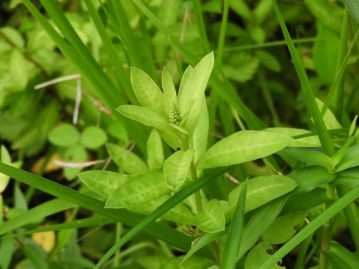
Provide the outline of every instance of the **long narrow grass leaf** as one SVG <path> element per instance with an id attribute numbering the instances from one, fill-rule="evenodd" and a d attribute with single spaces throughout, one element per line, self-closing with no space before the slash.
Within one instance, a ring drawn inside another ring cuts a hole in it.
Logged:
<path id="1" fill-rule="evenodd" d="M 54 199 L 43 203 L 36 207 L 32 208 L 16 217 L 11 219 L 8 221 L 3 223 L 0 227 L 0 236 L 8 232 L 14 231 L 16 229 L 33 222 L 40 221 L 46 217 L 77 206 L 75 204 L 65 201 L 61 199 Z"/>
<path id="2" fill-rule="evenodd" d="M 295 46 L 287 28 L 283 17 L 280 11 L 276 0 L 273 0 L 274 10 L 278 21 L 281 28 L 288 47 L 290 53 L 292 57 L 294 66 L 301 84 L 303 92 L 304 97 L 311 115 L 313 117 L 314 123 L 324 150 L 327 154 L 331 156 L 334 152 L 334 147 L 332 142 L 328 131 L 326 128 L 320 112 L 315 100 L 314 94 L 302 61 L 298 52 Z"/>
<path id="3" fill-rule="evenodd" d="M 72 203 L 117 221 L 130 226 L 134 226 L 141 221 L 143 217 L 125 210 L 111 209 L 104 209 L 104 203 L 88 196 L 82 194 L 76 191 L 37 175 L 32 174 L 23 170 L 15 168 L 6 164 L 0 163 L 0 172 L 5 174 L 15 179 L 20 182 L 31 186 L 49 194 L 55 196 Z M 181 249 L 185 250 L 189 249 L 191 243 L 191 239 L 183 234 L 165 225 L 152 222 L 143 229 L 143 232 L 153 237 L 167 242 Z"/>
<path id="4" fill-rule="evenodd" d="M 281 259 L 292 250 L 300 243 L 325 223 L 327 222 L 337 214 L 340 212 L 347 206 L 354 201 L 359 198 L 359 188 L 355 188 L 343 196 L 334 203 L 299 232 L 291 239 L 286 243 L 267 260 L 259 269 L 267 269 L 271 268 Z"/>
<path id="5" fill-rule="evenodd" d="M 246 193 L 247 191 L 247 184 L 248 183 L 244 182 L 236 207 L 229 230 L 225 247 L 223 253 L 222 261 L 220 269 L 232 269 L 236 268 L 237 259 L 241 241 L 243 237 L 244 223 Z"/>

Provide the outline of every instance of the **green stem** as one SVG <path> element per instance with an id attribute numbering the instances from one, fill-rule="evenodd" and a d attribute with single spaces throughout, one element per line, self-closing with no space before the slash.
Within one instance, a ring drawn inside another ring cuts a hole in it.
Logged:
<path id="1" fill-rule="evenodd" d="M 114 267 L 119 268 L 120 268 L 121 256 L 121 248 L 119 248 L 116 252 L 114 256 L 114 264 L 113 262 Z M 116 242 L 118 242 L 120 240 L 122 232 L 122 224 L 120 223 L 116 223 L 116 236 L 115 234 Z"/>
<path id="2" fill-rule="evenodd" d="M 204 43 L 206 49 L 209 50 L 210 48 L 209 42 L 208 39 L 205 28 L 204 18 L 203 18 L 200 0 L 192 0 L 193 5 L 197 22 L 198 27 L 202 42 Z"/>
<path id="3" fill-rule="evenodd" d="M 197 213 L 202 211 L 203 209 L 201 197 L 200 192 L 200 190 L 199 190 L 194 193 L 195 197 L 196 207 Z M 196 169 L 193 162 L 192 163 L 190 169 L 191 176 L 192 180 L 197 180 L 197 174 Z"/>
<path id="4" fill-rule="evenodd" d="M 225 40 L 227 25 L 229 8 L 229 4 L 228 0 L 224 0 L 223 11 L 222 19 L 221 24 L 219 36 L 217 54 L 217 64 L 221 65 L 222 61 L 224 45 L 225 44 Z"/>
<path id="5" fill-rule="evenodd" d="M 255 44 L 238 46 L 234 47 L 228 47 L 224 48 L 224 52 L 228 53 L 229 52 L 245 50 L 258 49 L 272 47 L 280 46 L 284 46 L 287 44 L 285 40 L 282 40 L 278 41 L 273 41 L 260 44 Z M 311 43 L 315 41 L 316 39 L 316 37 L 307 37 L 309 38 L 304 38 L 292 39 L 293 43 L 297 44 L 306 43 Z"/>
<path id="6" fill-rule="evenodd" d="M 300 249 L 299 252 L 297 256 L 296 262 L 294 268 L 295 269 L 303 269 L 305 265 L 305 259 L 307 255 L 308 251 L 310 245 L 312 240 L 312 236 L 310 236 L 300 245 Z"/>

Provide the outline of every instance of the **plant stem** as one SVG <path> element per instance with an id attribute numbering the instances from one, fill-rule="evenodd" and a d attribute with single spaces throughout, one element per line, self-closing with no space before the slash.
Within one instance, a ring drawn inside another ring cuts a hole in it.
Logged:
<path id="1" fill-rule="evenodd" d="M 225 44 L 225 40 L 227 25 L 228 16 L 229 6 L 228 0 L 224 0 L 223 5 L 223 12 L 222 19 L 219 36 L 217 54 L 217 64 L 221 65 L 222 61 L 224 45 Z"/>
<path id="2" fill-rule="evenodd" d="M 200 190 L 199 190 L 194 193 L 195 197 L 196 207 L 197 213 L 203 210 L 202 202 L 201 199 Z M 190 168 L 190 171 L 192 180 L 197 180 L 197 173 L 193 161 Z"/>

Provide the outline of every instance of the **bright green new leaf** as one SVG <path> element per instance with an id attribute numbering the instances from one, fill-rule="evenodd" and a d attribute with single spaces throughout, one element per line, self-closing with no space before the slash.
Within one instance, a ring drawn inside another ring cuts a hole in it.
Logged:
<path id="1" fill-rule="evenodd" d="M 291 137 L 295 137 L 300 136 L 300 138 L 297 138 L 287 146 L 292 147 L 319 147 L 321 146 L 320 141 L 318 136 L 313 134 L 308 130 L 296 128 L 276 127 L 271 127 L 273 128 L 269 128 L 265 129 L 265 131 L 283 134 L 285 134 Z"/>
<path id="2" fill-rule="evenodd" d="M 170 115 L 171 111 L 176 110 L 177 110 L 178 104 L 176 89 L 170 73 L 165 69 L 164 68 L 162 75 L 162 86 L 164 94 L 164 104 L 166 111 L 167 115 Z"/>
<path id="3" fill-rule="evenodd" d="M 209 118 L 207 106 L 204 99 L 204 104 L 202 105 L 202 109 L 199 116 L 197 123 L 191 138 L 191 147 L 194 151 L 194 162 L 198 162 L 197 161 L 205 152 L 207 148 L 208 137 L 209 125 Z"/>
<path id="4" fill-rule="evenodd" d="M 178 95 L 179 96 L 181 96 L 183 91 L 184 87 L 186 84 L 189 78 L 193 72 L 194 69 L 193 68 L 190 64 L 185 70 L 182 76 L 179 88 Z"/>
<path id="5" fill-rule="evenodd" d="M 133 177 L 124 184 L 113 193 L 108 199 L 106 203 L 106 208 L 125 208 L 133 206 L 139 206 L 151 201 L 164 195 L 169 193 L 170 191 L 163 177 L 163 173 L 159 172 L 150 172 L 138 175 Z"/>
<path id="6" fill-rule="evenodd" d="M 203 207 L 203 211 L 201 211 L 195 216 L 195 220 L 197 227 L 201 230 L 205 232 L 212 233 L 214 233 L 222 231 L 225 229 L 225 220 L 224 207 L 221 201 L 220 201 L 216 199 L 213 199 L 205 203 Z"/>
<path id="7" fill-rule="evenodd" d="M 0 150 L 0 161 L 3 163 L 12 165 L 11 164 L 11 158 L 9 153 L 5 146 L 1 145 Z M 0 194 L 5 190 L 9 182 L 10 178 L 10 177 L 2 173 L 0 173 Z"/>
<path id="8" fill-rule="evenodd" d="M 272 248 L 269 243 L 261 242 L 250 251 L 245 261 L 245 265 L 244 268 L 247 269 L 258 269 L 260 265 L 264 263 L 271 255 L 268 252 L 272 250 Z M 277 264 L 273 266 L 269 269 L 281 269 L 285 268 Z"/>
<path id="9" fill-rule="evenodd" d="M 297 187 L 296 181 L 286 176 L 278 175 L 270 175 L 268 176 L 261 176 L 249 179 L 247 182 L 247 190 L 245 208 L 246 212 L 253 210 L 271 201 L 288 193 L 293 190 Z M 241 192 L 242 186 L 243 185 L 239 185 L 229 193 L 229 202 L 228 206 L 230 215 L 232 215 L 232 212 L 237 204 L 238 198 Z"/>
<path id="10" fill-rule="evenodd" d="M 149 108 L 132 105 L 120 105 L 116 110 L 123 115 L 144 125 L 149 126 L 156 128 L 160 130 L 167 130 L 165 129 L 171 128 L 165 117 L 150 109 Z"/>
<path id="11" fill-rule="evenodd" d="M 110 143 L 109 143 L 105 145 L 109 154 L 112 159 L 120 169 L 122 171 L 129 174 L 139 174 L 144 173 L 148 171 L 148 167 L 144 161 L 135 154 L 132 152 L 117 145 Z"/>
<path id="12" fill-rule="evenodd" d="M 197 164 L 199 168 L 207 168 L 232 165 L 247 162 L 268 156 L 279 151 L 291 143 L 294 140 L 288 135 L 264 131 L 251 131 L 240 131 L 225 138 L 213 145 L 199 160 Z"/>
<path id="13" fill-rule="evenodd" d="M 200 115 L 202 111 L 203 106 L 206 106 L 206 101 L 204 93 L 202 96 L 198 98 L 189 111 L 190 112 L 184 116 L 182 123 L 184 126 L 187 132 L 191 135 L 192 135 L 197 125 Z"/>
<path id="14" fill-rule="evenodd" d="M 7 39 L 11 41 L 11 43 L 21 50 L 24 49 L 25 43 L 24 39 L 19 31 L 18 31 L 14 28 L 7 26 L 3 27 L 1 27 L 0 31 Z"/>
<path id="15" fill-rule="evenodd" d="M 169 188 L 174 191 L 178 191 L 182 187 L 186 180 L 188 175 L 193 158 L 193 151 L 189 149 L 190 150 L 180 150 L 172 154 L 164 163 L 163 169 L 164 175 L 165 180 Z"/>
<path id="16" fill-rule="evenodd" d="M 275 220 L 269 227 L 262 236 L 263 240 L 270 244 L 281 244 L 289 240 L 295 233 L 297 228 L 298 228 L 303 224 L 305 217 L 305 212 L 292 212 L 288 214 L 280 217 Z"/>
<path id="17" fill-rule="evenodd" d="M 29 79 L 28 74 L 29 73 L 27 67 L 28 63 L 23 55 L 19 50 L 15 49 L 14 49 L 11 55 L 10 62 L 9 70 L 12 78 L 11 89 L 15 91 L 17 91 L 24 90 L 27 84 Z"/>
<path id="18" fill-rule="evenodd" d="M 155 129 L 153 129 L 150 134 L 147 141 L 147 162 L 150 169 L 154 170 L 161 169 L 163 165 L 164 161 L 164 155 L 162 141 L 161 137 Z"/>
<path id="19" fill-rule="evenodd" d="M 48 138 L 51 143 L 57 146 L 63 147 L 67 147 L 75 145 L 79 141 L 80 137 L 79 133 L 75 127 L 73 125 L 65 123 L 62 123 L 54 128 L 49 134 Z"/>
<path id="20" fill-rule="evenodd" d="M 333 129 L 341 129 L 342 127 L 341 125 L 336 118 L 333 112 L 329 109 L 327 109 L 324 114 L 323 118 L 325 125 L 328 130 Z M 324 104 L 322 101 L 316 98 L 317 105 L 320 111 L 323 108 Z"/>
<path id="21" fill-rule="evenodd" d="M 163 93 L 157 85 L 152 79 L 152 78 L 143 71 L 135 67 L 131 67 L 131 71 L 130 73 L 132 86 L 135 94 L 138 100 L 141 105 L 155 111 L 160 114 L 164 112 L 164 100 Z"/>
<path id="22" fill-rule="evenodd" d="M 81 135 L 80 141 L 83 146 L 90 149 L 94 149 L 102 146 L 106 143 L 107 139 L 107 135 L 101 128 L 94 126 L 87 126 Z"/>
<path id="23" fill-rule="evenodd" d="M 98 170 L 98 171 L 95 170 L 83 172 L 78 175 L 81 181 L 90 189 L 105 198 L 109 197 L 116 189 L 122 185 L 128 180 L 129 176 L 127 175 L 110 171 Z"/>
<path id="24" fill-rule="evenodd" d="M 200 98 L 201 98 L 206 88 L 214 63 L 214 56 L 212 51 L 202 59 L 195 67 L 189 76 L 183 82 L 183 87 L 179 93 L 179 110 L 182 116 L 189 113 L 194 103 Z"/>
<path id="25" fill-rule="evenodd" d="M 86 161 L 87 159 L 87 153 L 84 147 L 80 145 L 75 145 L 66 149 L 64 155 L 64 161 L 70 163 L 69 167 L 65 167 L 64 169 L 64 173 L 65 177 L 69 180 L 75 179 L 80 171 L 81 171 L 81 168 L 71 167 L 72 165 L 76 166 L 77 163 L 81 163 Z"/>

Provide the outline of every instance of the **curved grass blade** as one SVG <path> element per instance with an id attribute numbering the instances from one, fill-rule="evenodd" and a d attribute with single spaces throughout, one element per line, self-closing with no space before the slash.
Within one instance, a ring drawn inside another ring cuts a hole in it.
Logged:
<path id="1" fill-rule="evenodd" d="M 242 238 L 243 238 L 244 222 L 246 193 L 247 189 L 247 182 L 244 182 L 241 191 L 236 207 L 236 208 L 229 230 L 225 247 L 223 253 L 222 261 L 220 269 L 234 269 L 236 266 L 238 254 Z"/>
<path id="2" fill-rule="evenodd" d="M 61 199 L 53 199 L 53 200 L 46 202 L 27 211 L 23 213 L 17 217 L 13 218 L 8 221 L 3 223 L 0 226 L 0 236 L 8 232 L 13 231 L 18 228 L 30 223 L 38 221 L 46 217 L 68 209 L 75 207 L 76 205 L 72 203 L 65 201 Z"/>
<path id="3" fill-rule="evenodd" d="M 334 154 L 335 150 L 328 131 L 325 126 L 325 124 L 315 100 L 314 94 L 302 61 L 298 52 L 295 46 L 287 28 L 283 17 L 280 11 L 276 0 L 273 0 L 273 5 L 276 16 L 283 33 L 285 39 L 290 53 L 293 59 L 293 63 L 302 87 L 304 97 L 306 101 L 309 111 L 313 118 L 315 127 L 318 133 L 321 143 L 326 154 L 330 156 Z"/>
<path id="4" fill-rule="evenodd" d="M 42 232 L 53 231 L 59 231 L 67 229 L 89 228 L 96 227 L 100 227 L 104 225 L 115 223 L 115 221 L 111 219 L 104 217 L 100 215 L 90 217 L 72 221 L 70 222 L 60 224 L 56 224 L 44 227 L 37 228 L 33 229 L 23 232 L 18 233 L 15 235 L 24 235 Z"/>
<path id="5" fill-rule="evenodd" d="M 94 73 L 89 68 L 90 64 L 86 62 L 84 58 L 79 56 L 77 53 L 65 40 L 50 24 L 47 20 L 34 5 L 30 0 L 24 0 L 23 3 L 31 13 L 38 21 L 65 56 L 67 58 L 79 69 L 82 75 L 84 75 L 96 91 L 96 95 L 100 98 L 103 103 L 110 108 L 113 109 L 118 106 L 118 103 L 122 100 L 121 96 L 117 96 L 113 100 L 113 97 L 107 93 L 104 89 L 111 89 L 114 87 L 107 88 L 102 84 L 104 79 L 99 80 L 98 78 L 103 76 L 99 75 L 104 72 L 101 69 Z M 114 92 L 118 92 L 115 89 Z"/>
<path id="6" fill-rule="evenodd" d="M 325 223 L 327 222 L 347 206 L 354 201 L 359 198 L 359 186 L 343 196 L 334 203 L 326 210 L 305 227 L 271 256 L 271 258 L 266 261 L 259 269 L 267 269 L 271 268 L 287 254 L 306 238 L 310 235 Z"/>
<path id="7" fill-rule="evenodd" d="M 31 186 L 49 194 L 55 196 L 72 203 L 122 223 L 126 225 L 133 226 L 140 222 L 144 218 L 139 215 L 125 210 L 111 209 L 104 209 L 104 203 L 64 186 L 37 175 L 32 174 L 23 170 L 15 168 L 0 162 L 0 172 L 5 174 L 15 179 L 20 182 Z M 186 250 L 190 248 L 192 238 L 188 237 L 181 233 L 165 225 L 151 222 L 145 229 L 140 230 L 153 237 L 167 242 L 180 249 Z"/>
<path id="8" fill-rule="evenodd" d="M 197 180 L 193 182 L 170 198 L 154 211 L 149 215 L 144 218 L 139 222 L 128 232 L 114 245 L 110 248 L 97 264 L 95 267 L 95 269 L 101 268 L 102 265 L 122 246 L 143 230 L 149 225 L 154 222 L 160 217 L 172 208 L 189 196 L 207 184 L 211 180 L 224 173 L 228 168 L 223 168 L 221 169 L 214 169 L 207 173 Z"/>

